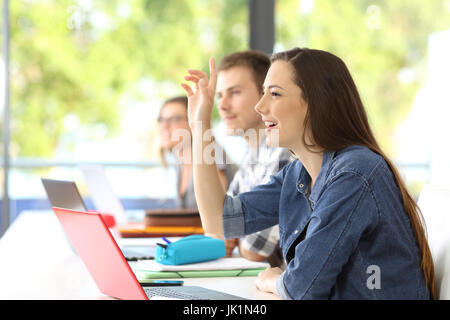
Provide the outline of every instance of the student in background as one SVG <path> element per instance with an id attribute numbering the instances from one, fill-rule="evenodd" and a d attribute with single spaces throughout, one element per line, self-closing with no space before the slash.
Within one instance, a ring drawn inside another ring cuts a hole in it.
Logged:
<path id="1" fill-rule="evenodd" d="M 207 232 L 230 238 L 257 231 L 279 223 L 281 244 L 287 264 L 286 270 L 269 268 L 259 274 L 256 285 L 261 290 L 275 293 L 284 299 L 428 299 L 435 297 L 433 262 L 422 222 L 419 208 L 409 193 L 396 168 L 381 150 L 371 130 L 364 107 L 355 84 L 344 62 L 333 54 L 319 50 L 295 48 L 272 56 L 272 63 L 264 82 L 264 93 L 255 108 L 267 125 L 267 144 L 277 143 L 292 150 L 298 159 L 287 165 L 267 183 L 234 197 L 226 194 L 220 185 L 216 169 L 209 164 L 195 161 L 199 154 L 194 153 L 194 184 L 203 226 Z M 182 84 L 189 98 L 189 123 L 193 132 L 194 150 L 201 150 L 210 143 L 201 134 L 209 129 L 217 78 L 214 60 L 210 59 L 210 79 L 205 73 L 198 70 L 188 70 L 189 80 L 195 84 L 195 88 Z"/>
<path id="2" fill-rule="evenodd" d="M 227 54 L 221 59 L 218 66 L 218 78 L 216 94 L 219 113 L 226 126 L 228 134 L 242 136 L 248 144 L 248 150 L 228 189 L 228 193 L 233 196 L 248 191 L 255 186 L 269 181 L 269 177 L 277 173 L 292 159 L 288 149 L 269 147 L 266 142 L 265 126 L 260 115 L 253 109 L 261 97 L 263 81 L 270 66 L 270 58 L 265 54 L 259 51 L 249 50 Z M 251 234 L 244 237 L 226 240 L 227 254 L 230 255 L 235 246 L 239 246 L 240 255 L 252 261 L 267 261 L 273 266 L 283 266 L 283 260 L 279 242 L 279 233 L 278 226 L 271 227 Z"/>
<path id="3" fill-rule="evenodd" d="M 167 167 L 167 157 L 169 153 L 173 155 L 175 160 L 177 183 L 177 207 L 188 209 L 196 209 L 197 205 L 195 199 L 192 175 L 192 142 L 191 131 L 188 123 L 187 108 L 188 101 L 186 96 L 178 96 L 167 100 L 162 105 L 158 119 L 161 146 L 160 151 L 161 160 L 164 166 Z M 216 160 L 219 172 L 220 181 L 226 189 L 232 179 L 237 168 L 226 156 L 226 154 L 220 146 L 216 143 Z"/>

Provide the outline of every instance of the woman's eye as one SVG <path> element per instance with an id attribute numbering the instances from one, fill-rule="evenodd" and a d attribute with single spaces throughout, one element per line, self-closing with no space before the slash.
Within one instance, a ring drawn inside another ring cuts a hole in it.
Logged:
<path id="1" fill-rule="evenodd" d="M 276 92 L 271 92 L 271 95 L 274 96 L 282 96 Z"/>
<path id="2" fill-rule="evenodd" d="M 237 94 L 241 93 L 239 92 L 241 91 L 231 91 L 231 93 L 232 95 Z"/>

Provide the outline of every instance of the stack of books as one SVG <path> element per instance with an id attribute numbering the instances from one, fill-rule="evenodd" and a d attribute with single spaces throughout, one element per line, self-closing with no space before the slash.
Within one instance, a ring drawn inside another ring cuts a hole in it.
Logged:
<path id="1" fill-rule="evenodd" d="M 122 237 L 150 237 L 173 236 L 185 236 L 195 234 L 204 234 L 198 209 L 153 209 L 146 211 L 145 217 L 143 223 L 131 223 L 117 227 Z"/>

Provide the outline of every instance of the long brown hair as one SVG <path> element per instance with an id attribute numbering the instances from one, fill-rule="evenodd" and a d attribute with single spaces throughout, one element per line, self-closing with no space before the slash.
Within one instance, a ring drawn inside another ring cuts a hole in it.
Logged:
<path id="1" fill-rule="evenodd" d="M 396 183 L 401 193 L 404 210 L 409 217 L 415 237 L 421 252 L 421 267 L 424 273 L 426 283 L 430 291 L 432 298 L 436 297 L 434 278 L 434 266 L 425 231 L 425 223 L 419 207 L 408 191 L 397 169 L 380 148 L 370 127 L 366 112 L 356 86 L 344 62 L 333 54 L 324 51 L 304 48 L 295 48 L 290 50 L 274 54 L 271 58 L 272 63 L 277 60 L 282 60 L 290 63 L 295 70 L 293 81 L 302 89 L 303 98 L 308 105 L 307 112 L 304 124 L 305 128 L 303 139 L 304 144 L 309 150 L 319 147 L 324 150 L 339 150 L 349 146 L 356 145 L 364 146 L 383 157 L 393 174 Z M 309 131 L 311 137 L 304 136 Z M 308 145 L 308 140 L 313 142 Z"/>

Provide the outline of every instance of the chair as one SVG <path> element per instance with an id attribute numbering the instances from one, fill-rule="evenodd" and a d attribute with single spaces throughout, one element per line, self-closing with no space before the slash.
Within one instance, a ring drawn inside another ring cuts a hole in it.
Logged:
<path id="1" fill-rule="evenodd" d="M 422 190 L 419 197 L 418 204 L 422 212 L 426 225 L 429 245 L 434 262 L 435 274 L 435 282 L 437 293 L 437 297 L 441 300 L 450 300 L 450 188 L 444 188 L 430 185 L 426 185 Z"/>

